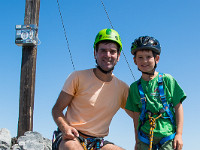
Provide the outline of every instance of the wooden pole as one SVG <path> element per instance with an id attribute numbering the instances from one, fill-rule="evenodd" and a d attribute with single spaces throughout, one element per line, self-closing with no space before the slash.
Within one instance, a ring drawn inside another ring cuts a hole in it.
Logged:
<path id="1" fill-rule="evenodd" d="M 23 46 L 22 49 L 22 60 L 21 69 L 20 90 L 19 111 L 18 130 L 17 137 L 22 136 L 27 131 L 32 131 L 33 129 L 33 117 L 34 103 L 35 83 L 36 63 L 37 50 L 37 46 Z M 40 0 L 26 0 L 24 23 L 24 24 L 28 25 L 29 24 L 34 24 L 39 25 L 39 16 L 40 4 Z"/>

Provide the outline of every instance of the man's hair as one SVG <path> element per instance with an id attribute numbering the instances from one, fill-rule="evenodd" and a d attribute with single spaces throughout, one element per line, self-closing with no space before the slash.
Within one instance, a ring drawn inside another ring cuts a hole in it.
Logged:
<path id="1" fill-rule="evenodd" d="M 120 52 L 120 46 L 117 42 L 109 40 L 104 40 L 99 42 L 98 42 L 95 47 L 96 52 L 98 52 L 99 44 L 102 43 L 106 44 L 111 43 L 115 43 L 117 46 L 117 51 L 118 55 Z"/>

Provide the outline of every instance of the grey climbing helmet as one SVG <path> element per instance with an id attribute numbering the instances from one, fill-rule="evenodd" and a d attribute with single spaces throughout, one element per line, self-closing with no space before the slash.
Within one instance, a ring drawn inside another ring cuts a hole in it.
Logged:
<path id="1" fill-rule="evenodd" d="M 159 41 L 154 38 L 155 37 L 146 36 L 142 36 L 134 40 L 134 42 L 132 44 L 131 48 L 131 52 L 134 56 L 135 54 L 135 52 L 139 50 L 146 50 L 144 49 L 149 50 L 147 49 L 151 50 L 157 54 L 159 54 L 160 56 L 161 51 L 161 47 Z"/>

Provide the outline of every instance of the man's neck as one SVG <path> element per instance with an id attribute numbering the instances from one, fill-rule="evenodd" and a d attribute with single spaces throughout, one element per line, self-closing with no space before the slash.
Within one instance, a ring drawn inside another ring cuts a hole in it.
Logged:
<path id="1" fill-rule="evenodd" d="M 110 82 L 111 81 L 113 77 L 112 72 L 106 74 L 101 72 L 98 68 L 94 68 L 93 71 L 96 77 L 100 80 L 104 82 Z"/>

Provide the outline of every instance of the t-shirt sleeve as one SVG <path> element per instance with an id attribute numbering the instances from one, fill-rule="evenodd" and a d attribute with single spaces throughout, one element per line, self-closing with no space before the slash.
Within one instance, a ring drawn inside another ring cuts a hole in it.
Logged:
<path id="1" fill-rule="evenodd" d="M 171 75 L 167 74 L 166 75 L 166 81 L 167 87 L 169 88 L 171 95 L 172 101 L 174 108 L 178 103 L 182 103 L 186 98 L 186 94 L 185 93 L 178 83 Z"/>
<path id="2" fill-rule="evenodd" d="M 75 70 L 75 72 L 71 73 L 66 80 L 63 87 L 62 91 L 63 91 L 73 96 L 75 96 L 78 88 L 78 74 Z"/>
<path id="3" fill-rule="evenodd" d="M 124 83 L 123 90 L 123 94 L 122 98 L 121 107 L 123 109 L 125 109 L 126 104 L 129 90 L 129 86 L 128 85 Z"/>
<path id="4" fill-rule="evenodd" d="M 130 87 L 128 96 L 126 106 L 125 108 L 128 110 L 135 112 L 140 112 L 139 103 L 140 105 L 140 99 L 139 92 L 137 86 L 137 82 L 134 82 Z"/>

